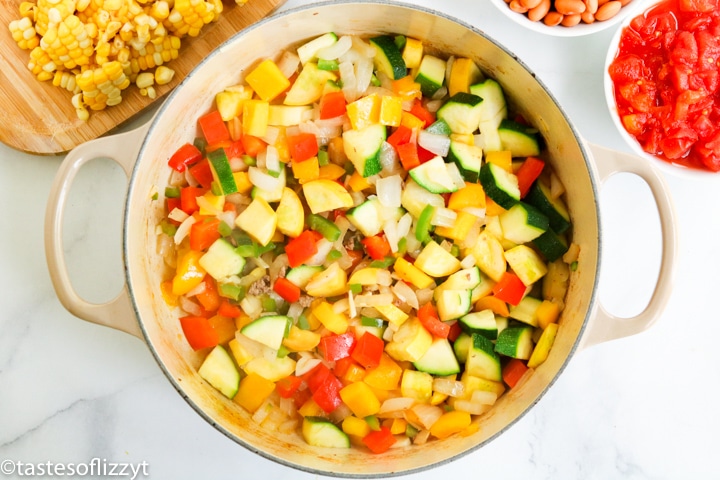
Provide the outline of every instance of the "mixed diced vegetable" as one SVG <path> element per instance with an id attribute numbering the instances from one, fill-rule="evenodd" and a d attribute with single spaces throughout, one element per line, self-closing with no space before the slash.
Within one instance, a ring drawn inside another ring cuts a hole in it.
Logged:
<path id="1" fill-rule="evenodd" d="M 171 271 L 161 286 L 166 303 L 177 308 L 180 326 L 190 347 L 206 354 L 198 372 L 203 379 L 250 413 L 255 421 L 282 434 L 299 432 L 310 445 L 341 448 L 358 447 L 374 452 L 474 432 L 480 418 L 508 388 L 514 388 L 547 358 L 559 328 L 569 276 L 579 251 L 570 241 L 571 224 L 560 181 L 543 158 L 543 138 L 521 117 L 509 112 L 502 86 L 484 75 L 472 59 L 430 55 L 418 39 L 386 35 L 368 39 L 328 33 L 249 68 L 243 83 L 218 92 L 214 108 L 198 118 L 198 137 L 167 156 L 172 175 L 164 194 L 167 215 L 158 226 L 159 249 Z"/>

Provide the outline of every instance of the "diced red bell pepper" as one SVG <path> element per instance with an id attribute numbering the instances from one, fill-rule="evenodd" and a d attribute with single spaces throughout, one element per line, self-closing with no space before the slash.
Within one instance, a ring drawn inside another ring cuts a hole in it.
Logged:
<path id="1" fill-rule="evenodd" d="M 180 318 L 181 327 L 188 342 L 193 349 L 196 350 L 217 346 L 219 339 L 217 333 L 207 318 L 199 316 L 186 316 Z"/>
<path id="2" fill-rule="evenodd" d="M 204 115 L 198 119 L 198 123 L 205 139 L 210 146 L 230 139 L 230 135 L 226 125 L 221 116 L 219 111 L 216 110 Z"/>
<path id="3" fill-rule="evenodd" d="M 349 357 L 355 347 L 356 341 L 354 334 L 350 332 L 347 332 L 342 334 L 333 334 L 322 337 L 318 346 L 319 351 L 327 361 L 335 361 L 344 358 Z"/>
<path id="4" fill-rule="evenodd" d="M 384 341 L 380 338 L 366 331 L 360 338 L 350 356 L 363 367 L 368 368 L 378 366 L 380 362 L 384 348 Z"/>
<path id="5" fill-rule="evenodd" d="M 331 371 L 322 383 L 321 383 L 313 393 L 312 398 L 325 412 L 330 413 L 342 404 L 342 399 L 339 392 L 345 386 Z"/>
<path id="6" fill-rule="evenodd" d="M 293 268 L 302 264 L 314 256 L 317 252 L 317 238 L 314 231 L 309 230 L 305 230 L 297 237 L 289 241 L 285 247 L 285 252 L 288 257 L 288 263 L 291 268 Z"/>
<path id="7" fill-rule="evenodd" d="M 197 221 L 191 226 L 189 234 L 189 245 L 192 250 L 202 251 L 210 247 L 221 235 L 219 231 L 220 220 L 216 218 L 211 218 Z"/>
<path id="8" fill-rule="evenodd" d="M 387 451 L 396 441 L 395 437 L 387 426 L 383 426 L 378 430 L 374 430 L 362 438 L 362 442 L 374 453 L 382 453 Z"/>
<path id="9" fill-rule="evenodd" d="M 328 119 L 337 117 L 344 114 L 346 111 L 346 101 L 344 93 L 341 91 L 335 91 L 324 94 L 321 98 L 319 104 L 319 115 L 320 119 Z"/>
<path id="10" fill-rule="evenodd" d="M 518 170 L 517 173 L 518 184 L 521 198 L 525 197 L 532 185 L 541 173 L 545 165 L 544 161 L 536 157 L 530 156 L 525 160 Z"/>
<path id="11" fill-rule="evenodd" d="M 191 215 L 199 210 L 196 198 L 204 194 L 204 189 L 190 186 L 187 186 L 180 189 L 180 207 L 183 211 L 189 215 Z"/>
<path id="12" fill-rule="evenodd" d="M 331 371 L 338 377 L 342 377 L 349 371 L 350 367 L 358 363 L 350 356 L 348 357 L 341 358 L 335 361 L 335 365 Z M 354 350 L 353 348 L 353 353 L 357 348 L 357 344 Z"/>
<path id="13" fill-rule="evenodd" d="M 189 166 L 201 160 L 202 154 L 199 149 L 192 144 L 186 143 L 179 148 L 171 157 L 168 162 L 168 165 L 179 172 L 183 172 Z"/>
<path id="14" fill-rule="evenodd" d="M 494 296 L 512 305 L 517 305 L 522 299 L 527 288 L 519 278 L 518 276 L 511 272 L 505 272 L 498 282 L 494 285 L 492 289 Z"/>
<path id="15" fill-rule="evenodd" d="M 421 164 L 418 154 L 418 147 L 415 143 L 410 142 L 406 143 L 403 143 L 396 146 L 397 153 L 400 161 L 404 169 L 408 171 L 416 167 Z"/>
<path id="16" fill-rule="evenodd" d="M 196 298 L 206 312 L 211 313 L 211 314 L 216 312 L 220 305 L 220 298 L 217 287 L 216 281 L 209 275 L 205 275 L 204 279 L 205 289 L 196 295 Z"/>
<path id="17" fill-rule="evenodd" d="M 209 159 L 205 158 L 188 168 L 191 174 L 202 187 L 209 189 L 211 186 L 214 179 L 210 165 Z"/>
<path id="18" fill-rule="evenodd" d="M 318 154 L 318 148 L 317 137 L 311 133 L 298 133 L 300 134 L 287 136 L 287 142 L 291 158 L 293 162 L 301 162 L 310 159 Z"/>
<path id="19" fill-rule="evenodd" d="M 281 297 L 289 303 L 293 303 L 298 301 L 301 295 L 301 289 L 297 286 L 288 280 L 284 277 L 278 277 L 275 282 L 273 286 L 273 290 Z"/>
<path id="20" fill-rule="evenodd" d="M 462 332 L 462 329 L 459 322 L 454 322 L 450 327 L 450 329 L 447 337 L 449 341 L 454 342 L 459 336 Z"/>
<path id="21" fill-rule="evenodd" d="M 289 398 L 293 397 L 300 387 L 303 381 L 302 378 L 294 375 L 289 376 L 281 379 L 276 382 L 276 389 L 279 395 L 283 398 Z"/>
<path id="22" fill-rule="evenodd" d="M 397 149 L 398 146 L 409 142 L 412 136 L 412 129 L 404 125 L 400 125 L 387 139 L 387 142 Z"/>
<path id="23" fill-rule="evenodd" d="M 249 135 L 243 135 L 241 138 L 241 142 L 245 153 L 251 157 L 255 157 L 262 151 L 267 147 L 267 143 L 266 143 L 261 139 L 257 137 Z"/>
<path id="24" fill-rule="evenodd" d="M 242 316 L 243 312 L 239 305 L 233 304 L 227 299 L 222 299 L 220 304 L 218 308 L 218 314 L 229 318 L 236 318 Z"/>
<path id="25" fill-rule="evenodd" d="M 366 237 L 361 240 L 361 243 L 364 247 L 368 255 L 374 260 L 381 260 L 391 253 L 391 249 L 387 240 L 384 236 L 376 235 L 371 237 Z"/>
<path id="26" fill-rule="evenodd" d="M 175 197 L 171 198 L 166 198 L 166 206 L 168 214 L 174 210 L 176 208 L 178 208 L 182 210 L 181 201 L 180 197 Z M 177 225 L 179 223 L 173 220 L 168 220 L 172 223 Z"/>
<path id="27" fill-rule="evenodd" d="M 444 338 L 448 338 L 450 330 L 450 325 L 443 322 L 439 319 L 439 316 L 435 308 L 430 301 L 417 310 L 417 314 L 418 318 L 425 329 L 435 337 Z"/>
<path id="28" fill-rule="evenodd" d="M 435 114 L 431 112 L 423 105 L 421 100 L 416 98 L 413 104 L 409 113 L 420 119 L 424 122 L 424 128 L 426 128 L 430 125 L 435 122 L 436 118 Z"/>
<path id="29" fill-rule="evenodd" d="M 520 379 L 525 373 L 528 369 L 525 363 L 519 359 L 513 358 L 504 366 L 502 372 L 502 376 L 504 381 L 510 388 L 514 388 L 517 384 Z"/>

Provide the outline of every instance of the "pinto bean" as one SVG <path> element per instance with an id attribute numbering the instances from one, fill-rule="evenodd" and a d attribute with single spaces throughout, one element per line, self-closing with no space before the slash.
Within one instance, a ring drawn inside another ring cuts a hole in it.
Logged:
<path id="1" fill-rule="evenodd" d="M 540 21 L 546 16 L 550 9 L 551 5 L 551 0 L 541 0 L 539 4 L 534 8 L 530 9 L 527 14 L 529 19 L 534 22 Z"/>
<path id="2" fill-rule="evenodd" d="M 529 10 L 534 8 L 538 6 L 541 2 L 543 0 L 519 0 L 521 5 L 522 5 Z"/>
<path id="3" fill-rule="evenodd" d="M 595 15 L 595 19 L 598 21 L 604 21 L 608 20 L 613 17 L 619 12 L 622 7 L 622 3 L 616 0 L 612 0 L 599 7 Z"/>
<path id="4" fill-rule="evenodd" d="M 561 20 L 561 25 L 565 26 L 566 27 L 572 27 L 580 23 L 581 19 L 581 14 L 572 14 L 570 15 L 565 15 L 562 21 Z"/>
<path id="5" fill-rule="evenodd" d="M 585 3 L 581 0 L 557 0 L 554 2 L 555 10 L 559 13 L 566 15 L 570 15 L 579 14 L 584 12 L 586 8 Z"/>
<path id="6" fill-rule="evenodd" d="M 564 15 L 556 11 L 550 11 L 543 19 L 544 24 L 551 27 L 559 25 L 563 21 Z"/>

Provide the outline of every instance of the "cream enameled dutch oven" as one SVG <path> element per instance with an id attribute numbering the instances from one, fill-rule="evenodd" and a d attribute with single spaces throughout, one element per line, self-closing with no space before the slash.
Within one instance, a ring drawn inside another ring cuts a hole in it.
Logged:
<path id="1" fill-rule="evenodd" d="M 237 34 L 208 57 L 171 94 L 149 123 L 133 131 L 91 141 L 73 150 L 61 166 L 50 194 L 46 222 L 46 252 L 54 288 L 63 305 L 78 317 L 130 333 L 145 341 L 170 382 L 201 416 L 234 441 L 263 456 L 300 470 L 344 476 L 375 477 L 404 474 L 444 463 L 477 449 L 502 433 L 527 412 L 552 385 L 575 352 L 593 344 L 637 333 L 649 327 L 658 317 L 670 295 L 675 261 L 676 237 L 673 208 L 661 178 L 645 161 L 599 147 L 587 145 L 549 92 L 522 63 L 507 50 L 475 28 L 434 11 L 398 3 L 356 0 L 318 3 L 273 16 Z M 279 437 L 276 433 L 259 428 L 244 410 L 204 382 L 196 372 L 201 358 L 187 345 L 176 315 L 163 301 L 159 288 L 164 270 L 162 258 L 156 254 L 156 225 L 163 214 L 163 201 L 151 201 L 152 192 L 163 192 L 170 173 L 165 160 L 172 151 L 196 136 L 195 118 L 210 109 L 216 92 L 241 80 L 244 69 L 284 48 L 330 31 L 352 34 L 397 33 L 419 38 L 441 51 L 473 58 L 486 74 L 500 81 L 513 108 L 538 127 L 547 143 L 550 162 L 567 189 L 567 202 L 574 227 L 572 240 L 581 247 L 577 270 L 573 272 L 558 335 L 548 359 L 520 386 L 503 395 L 491 411 L 483 416 L 476 433 L 374 455 L 355 449 L 343 450 L 310 448 L 299 435 Z M 72 181 L 83 164 L 98 157 L 112 157 L 129 174 L 122 245 L 126 276 L 124 288 L 118 297 L 105 304 L 90 304 L 76 293 L 71 284 L 63 252 L 62 218 Z M 598 191 L 602 183 L 619 170 L 639 175 L 649 186 L 659 211 L 663 245 L 659 277 L 647 309 L 632 318 L 617 318 L 606 311 L 598 302 L 598 283 L 602 251 Z"/>

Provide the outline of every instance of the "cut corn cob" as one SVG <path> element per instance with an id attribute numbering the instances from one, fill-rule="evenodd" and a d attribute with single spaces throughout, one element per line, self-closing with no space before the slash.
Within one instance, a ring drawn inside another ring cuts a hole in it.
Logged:
<path id="1" fill-rule="evenodd" d="M 13 38 L 20 48 L 27 50 L 31 50 L 40 44 L 40 39 L 29 17 L 22 17 L 21 19 L 12 21 L 9 25 L 10 32 Z"/>
<path id="2" fill-rule="evenodd" d="M 202 0 L 175 0 L 175 4 L 165 22 L 166 28 L 179 37 L 186 35 L 193 36 L 197 36 L 204 25 L 208 24 L 216 19 L 215 13 L 216 7 L 215 3 Z"/>

